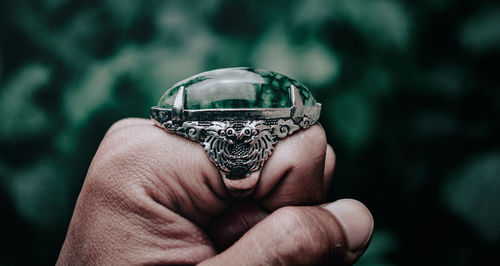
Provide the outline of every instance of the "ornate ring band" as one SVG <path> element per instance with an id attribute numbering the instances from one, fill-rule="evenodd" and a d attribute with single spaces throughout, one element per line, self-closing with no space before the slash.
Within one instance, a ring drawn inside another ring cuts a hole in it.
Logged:
<path id="1" fill-rule="evenodd" d="M 321 104 L 317 103 L 308 89 L 297 81 L 280 74 L 266 70 L 250 68 L 230 68 L 210 71 L 193 76 L 176 84 L 165 92 L 157 106 L 151 108 L 151 118 L 157 126 L 164 129 L 168 132 L 178 134 L 201 144 L 221 174 L 225 186 L 233 196 L 243 197 L 252 193 L 259 179 L 264 162 L 269 158 L 277 141 L 284 138 L 302 128 L 307 128 L 316 122 L 320 116 Z"/>

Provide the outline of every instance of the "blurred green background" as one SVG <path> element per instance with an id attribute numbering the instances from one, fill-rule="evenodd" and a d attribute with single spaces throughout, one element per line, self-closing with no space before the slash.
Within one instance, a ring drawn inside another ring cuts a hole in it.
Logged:
<path id="1" fill-rule="evenodd" d="M 251 66 L 270 69 L 300 80 L 310 88 L 323 106 L 321 121 L 337 154 L 337 165 L 329 200 L 347 197 L 360 199 L 372 210 L 376 225 L 372 243 L 359 265 L 480 265 L 497 258 L 500 247 L 500 85 L 500 3 L 493 1 L 437 0 L 407 1 L 385 0 L 233 1 L 227 0 L 184 1 L 62 0 L 12 1 L 3 0 L 0 5 L 0 185 L 1 233 L 0 264 L 53 264 L 64 239 L 73 208 L 91 159 L 105 131 L 113 122 L 125 117 L 149 117 L 149 106 L 155 104 L 166 88 L 183 79 L 199 72 L 222 67 Z"/>

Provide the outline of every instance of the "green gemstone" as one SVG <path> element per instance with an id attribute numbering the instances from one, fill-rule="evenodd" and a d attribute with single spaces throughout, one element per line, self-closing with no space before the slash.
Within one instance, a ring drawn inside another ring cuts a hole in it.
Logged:
<path id="1" fill-rule="evenodd" d="M 184 86 L 185 92 L 185 96 L 184 109 L 190 109 L 240 108 L 282 108 L 291 107 L 291 101 L 290 88 L 292 84 L 296 86 L 303 100 L 304 106 L 314 106 L 316 102 L 308 88 L 299 82 L 281 74 L 266 70 L 245 67 L 243 68 L 234 68 L 220 69 L 206 72 L 196 75 L 177 83 L 166 91 L 159 101 L 158 107 L 168 109 L 172 108 L 180 86 Z"/>

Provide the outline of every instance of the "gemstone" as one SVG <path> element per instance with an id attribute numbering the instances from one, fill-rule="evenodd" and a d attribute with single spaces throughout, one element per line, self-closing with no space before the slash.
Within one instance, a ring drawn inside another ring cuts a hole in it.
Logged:
<path id="1" fill-rule="evenodd" d="M 291 99 L 291 84 L 296 86 L 302 99 L 304 106 L 314 106 L 316 101 L 307 87 L 295 80 L 278 73 L 262 69 L 244 67 L 240 68 L 235 68 L 219 69 L 202 73 L 191 77 L 179 82 L 167 90 L 161 98 L 157 107 L 171 109 L 180 87 L 184 86 L 185 96 L 184 109 L 207 109 L 254 108 L 287 108 L 292 106 Z"/>

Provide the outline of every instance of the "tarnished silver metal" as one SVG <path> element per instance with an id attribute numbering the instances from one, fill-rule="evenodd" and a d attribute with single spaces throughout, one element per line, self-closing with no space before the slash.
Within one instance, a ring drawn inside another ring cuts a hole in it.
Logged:
<path id="1" fill-rule="evenodd" d="M 304 106 L 302 99 L 297 88 L 291 84 L 290 95 L 292 104 L 291 108 L 265 108 L 243 109 L 210 109 L 184 110 L 184 87 L 180 88 L 171 109 L 156 107 L 151 107 L 151 117 L 155 124 L 169 132 L 177 134 L 189 139 L 201 143 L 211 160 L 220 172 L 226 188 L 236 197 L 243 197 L 251 193 L 255 188 L 260 176 L 260 172 L 265 162 L 271 155 L 277 141 L 301 129 L 305 129 L 316 123 L 320 115 L 321 104 L 317 103 L 313 106 Z"/>

